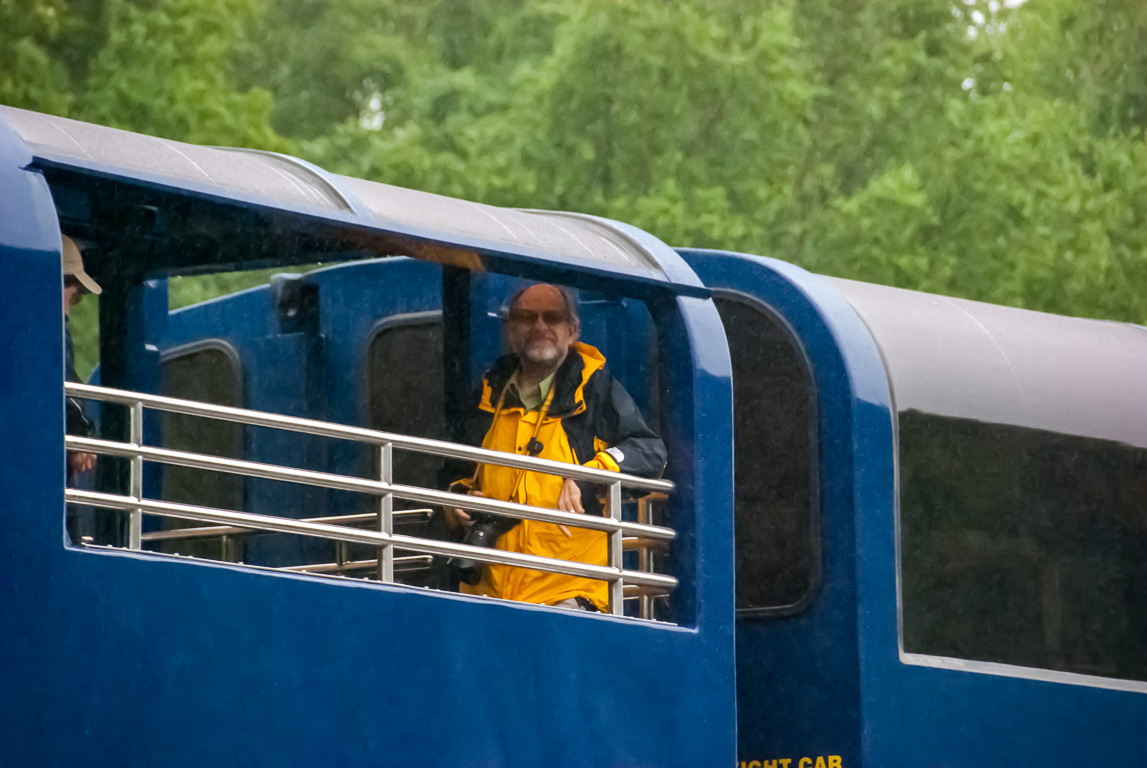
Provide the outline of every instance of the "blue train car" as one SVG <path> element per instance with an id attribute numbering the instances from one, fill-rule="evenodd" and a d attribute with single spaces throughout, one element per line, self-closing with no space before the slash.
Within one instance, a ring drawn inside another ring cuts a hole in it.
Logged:
<path id="1" fill-rule="evenodd" d="M 5 285 L 2 494 L 7 501 L 0 664 L 4 688 L 0 763 L 56 765 L 739 765 L 745 768 L 1139 764 L 1147 755 L 1139 730 L 1147 714 L 1147 331 L 1139 326 L 1065 318 L 817 276 L 770 258 L 668 247 L 629 225 L 573 214 L 499 209 L 338 176 L 282 155 L 198 147 L 0 107 L 0 277 Z M 441 457 L 464 452 L 454 425 L 485 368 L 500 350 L 507 297 L 537 279 L 572 288 L 582 317 L 582 338 L 600 349 L 670 450 L 664 484 L 633 482 L 600 526 L 611 533 L 612 616 L 458 595 L 440 562 L 457 547 L 441 523 Z M 88 271 L 101 282 L 99 388 L 79 389 L 100 421 L 99 439 L 66 443 L 103 452 L 94 477 L 65 488 L 60 232 L 83 244 Z M 166 281 L 178 275 L 301 265 L 336 263 L 192 307 L 169 311 Z M 64 529 L 68 503 L 93 519 L 93 539 L 73 542 Z"/>

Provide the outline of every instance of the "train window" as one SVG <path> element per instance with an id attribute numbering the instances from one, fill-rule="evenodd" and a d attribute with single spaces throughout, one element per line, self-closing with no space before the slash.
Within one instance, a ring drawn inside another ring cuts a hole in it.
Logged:
<path id="1" fill-rule="evenodd" d="M 367 360 L 369 403 L 369 426 L 374 429 L 434 439 L 446 439 L 443 392 L 443 346 L 441 312 L 425 312 L 385 319 L 376 329 L 369 345 Z M 396 482 L 430 488 L 439 487 L 441 457 L 407 451 L 395 451 L 393 455 L 393 476 Z M 403 583 L 442 589 L 449 588 L 449 576 L 441 559 L 436 559 L 429 568 L 401 573 L 397 578 Z M 422 523 L 409 524 L 401 530 L 404 534 L 436 539 L 447 538 L 445 524 L 439 514 Z M 378 452 L 372 450 L 370 472 L 377 472 Z M 370 557 L 365 548 L 351 548 L 359 557 Z"/>
<path id="2" fill-rule="evenodd" d="M 788 327 L 762 306 L 731 298 L 715 300 L 728 338 L 732 365 L 734 398 L 736 605 L 739 616 L 761 615 L 798 610 L 809 600 L 819 578 L 814 397 L 807 364 Z"/>
<path id="3" fill-rule="evenodd" d="M 907 411 L 900 414 L 901 511 L 900 520 L 904 649 L 908 652 L 1147 681 L 1147 549 L 1147 450 L 1113 442 Z"/>
<path id="4" fill-rule="evenodd" d="M 368 356 L 369 398 L 369 426 L 374 429 L 433 439 L 446 439 L 444 423 L 442 333 L 440 312 L 427 312 L 383 321 L 370 342 Z M 440 458 L 408 451 L 399 451 L 394 454 L 394 476 L 403 483 L 431 487 L 437 487 Z"/>
<path id="5" fill-rule="evenodd" d="M 208 341 L 173 350 L 162 361 L 162 394 L 172 397 L 242 408 L 242 379 L 239 357 L 231 347 L 220 341 Z M 161 472 L 162 496 L 163 500 L 229 510 L 244 510 L 244 485 L 242 476 L 163 464 Z M 161 417 L 162 440 L 164 447 L 230 458 L 243 458 L 245 428 L 241 424 L 174 413 L 163 413 Z M 154 543 L 158 551 L 171 552 L 212 559 L 231 559 L 223 550 L 225 543 L 217 538 Z M 194 527 L 197 523 L 173 518 L 158 518 L 160 530 Z"/>

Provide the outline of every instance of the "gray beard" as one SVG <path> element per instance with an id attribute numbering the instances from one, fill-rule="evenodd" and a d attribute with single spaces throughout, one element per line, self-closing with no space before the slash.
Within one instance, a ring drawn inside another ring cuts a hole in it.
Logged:
<path id="1" fill-rule="evenodd" d="M 560 356 L 560 351 L 556 344 L 548 342 L 536 342 L 531 344 L 526 345 L 523 350 L 519 352 L 519 356 L 528 361 L 534 363 L 551 363 L 557 360 Z"/>

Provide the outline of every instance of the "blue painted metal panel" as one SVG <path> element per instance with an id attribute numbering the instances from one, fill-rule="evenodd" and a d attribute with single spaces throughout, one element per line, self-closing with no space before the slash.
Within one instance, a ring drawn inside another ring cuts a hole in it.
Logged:
<path id="1" fill-rule="evenodd" d="M 323 341 L 321 366 L 324 378 L 337 385 L 323 388 L 328 419 L 342 423 L 366 425 L 368 421 L 366 409 L 369 402 L 365 369 L 369 343 L 380 319 L 441 310 L 441 268 L 435 264 L 400 258 L 342 265 L 309 273 L 304 280 L 318 287 L 320 331 Z"/>
<path id="2" fill-rule="evenodd" d="M 887 428 L 883 435 L 860 422 L 867 414 L 890 425 L 887 385 L 877 351 L 863 325 L 843 300 L 812 274 L 775 260 L 718 252 L 681 250 L 688 262 L 712 291 L 738 294 L 768 306 L 793 328 L 808 359 L 816 392 L 819 422 L 822 580 L 810 606 L 801 612 L 783 617 L 738 619 L 737 630 L 738 718 L 738 756 L 743 761 L 792 758 L 794 766 L 804 756 L 841 755 L 845 765 L 858 765 L 862 754 L 853 509 L 867 490 L 857 480 L 873 472 L 870 459 L 891 454 L 891 438 Z"/>
<path id="3" fill-rule="evenodd" d="M 383 761 L 401 765 L 678 765 L 731 763 L 731 676 L 703 633 L 399 589 L 313 581 L 139 557 L 107 556 L 61 550 L 26 577 L 84 578 L 30 618 L 21 617 L 22 637 L 9 639 L 5 677 L 4 761 L 8 764 L 136 765 L 376 765 Z M 53 520 L 39 534 L 59 533 Z"/>
<path id="4" fill-rule="evenodd" d="M 46 744 L 48 730 L 55 727 L 55 713 L 40 708 L 34 688 L 12 689 L 6 683 L 38 664 L 41 682 L 65 683 L 68 674 L 56 656 L 44 657 L 34 625 L 59 612 L 60 594 L 67 590 L 47 560 L 31 556 L 29 542 L 39 539 L 41 549 L 64 550 L 63 346 L 62 279 L 60 264 L 61 238 L 48 185 L 38 173 L 25 170 L 32 158 L 18 139 L 0 122 L 0 277 L 4 298 L 0 305 L 0 332 L 4 349 L 0 372 L 0 496 L 3 500 L 4 535 L 0 537 L 0 675 L 4 688 L 0 700 L 0 750 L 17 739 Z M 9 764 L 32 764 L 41 757 L 35 750 L 24 748 L 19 757 L 10 753 L 2 761 Z M 37 716 L 23 718 L 31 709 Z"/>

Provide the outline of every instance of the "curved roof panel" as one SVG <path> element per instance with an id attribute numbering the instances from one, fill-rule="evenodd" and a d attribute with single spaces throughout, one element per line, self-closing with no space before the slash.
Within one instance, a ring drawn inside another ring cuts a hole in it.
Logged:
<path id="1" fill-rule="evenodd" d="M 1122 323 L 1072 318 L 833 278 L 824 278 L 837 287 L 869 327 L 884 357 L 897 409 L 1053 431 L 1147 447 L 1147 328 Z"/>
<path id="2" fill-rule="evenodd" d="M 0 117 L 13 128 L 39 162 L 250 202 L 289 208 L 386 231 L 423 241 L 448 243 L 477 251 L 607 270 L 703 292 L 701 284 L 676 253 L 651 237 L 609 220 L 577 214 L 501 208 L 329 173 L 294 158 L 265 152 L 197 146 L 0 105 Z"/>
<path id="3" fill-rule="evenodd" d="M 468 241 L 484 242 L 491 248 L 516 252 L 540 252 L 575 260 L 604 263 L 631 270 L 660 272 L 660 267 L 648 252 L 616 229 L 593 217 L 551 212 L 501 208 L 353 178 L 339 176 L 339 183 L 346 186 L 366 207 L 378 223 L 452 234 Z"/>
<path id="4" fill-rule="evenodd" d="M 0 107 L 0 113 L 36 157 L 61 164 L 114 169 L 167 178 L 175 182 L 209 186 L 241 195 L 247 193 L 271 196 L 298 204 L 336 210 L 351 210 L 343 198 L 318 174 L 281 156 L 270 153 L 257 153 L 198 146 L 9 107 Z"/>

